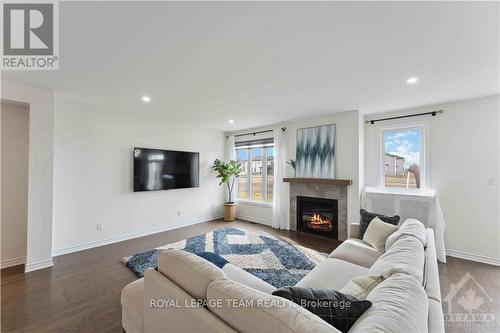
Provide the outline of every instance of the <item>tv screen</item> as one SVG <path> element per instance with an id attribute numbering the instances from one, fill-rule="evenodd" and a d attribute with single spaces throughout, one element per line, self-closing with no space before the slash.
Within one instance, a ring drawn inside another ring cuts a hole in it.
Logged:
<path id="1" fill-rule="evenodd" d="M 142 148 L 135 147 L 133 155 L 134 157 L 134 192 L 163 190 L 198 187 L 199 185 L 199 153 L 156 149 Z"/>

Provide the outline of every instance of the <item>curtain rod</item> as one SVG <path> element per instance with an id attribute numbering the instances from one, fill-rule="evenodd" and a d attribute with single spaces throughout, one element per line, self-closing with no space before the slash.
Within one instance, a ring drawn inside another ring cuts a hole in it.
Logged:
<path id="1" fill-rule="evenodd" d="M 235 135 L 235 137 L 238 137 L 250 135 L 256 136 L 254 135 L 259 134 L 273 132 L 273 130 L 262 130 L 264 131 L 259 131 L 246 133 L 242 134 Z M 284 131 L 286 130 L 286 127 L 282 127 L 281 130 Z M 226 136 L 227 139 L 230 136 Z"/>
<path id="2" fill-rule="evenodd" d="M 400 116 L 385 118 L 370 120 L 366 120 L 365 123 L 368 123 L 373 124 L 376 122 L 391 120 L 405 118 L 421 116 L 428 115 L 436 116 L 438 113 L 442 113 L 445 111 L 441 109 L 439 110 L 437 110 L 429 112 L 414 114 Z"/>

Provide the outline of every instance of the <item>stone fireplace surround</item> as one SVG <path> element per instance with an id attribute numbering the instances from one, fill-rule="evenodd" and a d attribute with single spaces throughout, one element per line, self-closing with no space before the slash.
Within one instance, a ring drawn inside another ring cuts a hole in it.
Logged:
<path id="1" fill-rule="evenodd" d="M 338 200 L 338 240 L 347 240 L 347 186 L 352 184 L 352 180 L 326 179 L 292 178 L 284 178 L 283 181 L 290 183 L 290 230 L 297 230 L 297 196 L 301 196 L 321 198 L 332 199 Z"/>

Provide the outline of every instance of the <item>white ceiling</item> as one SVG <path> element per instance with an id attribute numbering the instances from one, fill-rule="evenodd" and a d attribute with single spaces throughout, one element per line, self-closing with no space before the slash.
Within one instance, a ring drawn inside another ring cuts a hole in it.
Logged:
<path id="1" fill-rule="evenodd" d="M 271 3 L 255 2 L 251 3 L 95 2 L 60 2 L 60 71 L 2 72 L 4 78 L 30 83 L 60 91 L 92 104 L 100 105 L 125 112 L 166 113 L 175 121 L 196 122 L 208 127 L 223 130 L 234 130 L 266 125 L 291 119 L 347 110 L 359 110 L 369 113 L 495 94 L 499 92 L 499 3 L 432 2 Z M 420 77 L 417 84 L 409 87 L 405 81 L 410 76 Z M 153 101 L 146 106 L 139 98 L 144 94 L 150 95 Z M 228 124 L 228 119 L 235 119 L 235 124 Z"/>

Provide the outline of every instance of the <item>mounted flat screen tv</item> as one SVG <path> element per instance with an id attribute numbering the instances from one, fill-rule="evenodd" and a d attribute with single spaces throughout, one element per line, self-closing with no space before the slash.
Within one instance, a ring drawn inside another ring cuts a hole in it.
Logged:
<path id="1" fill-rule="evenodd" d="M 135 147 L 133 152 L 134 160 L 134 192 L 147 191 L 153 191 L 175 189 L 199 187 L 199 153 L 193 152 L 176 151 Z"/>

